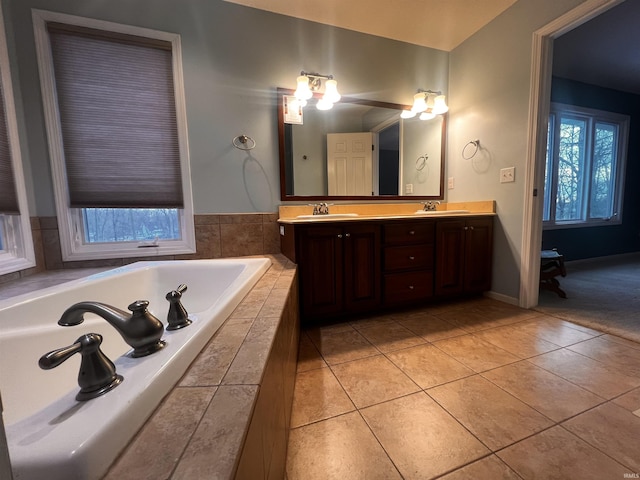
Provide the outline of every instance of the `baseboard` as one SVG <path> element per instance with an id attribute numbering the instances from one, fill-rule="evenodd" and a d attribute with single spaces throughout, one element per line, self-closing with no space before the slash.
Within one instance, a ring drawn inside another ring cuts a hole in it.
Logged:
<path id="1" fill-rule="evenodd" d="M 519 300 L 515 297 L 513 297 L 502 294 L 492 291 L 487 291 L 489 292 L 484 292 L 484 296 L 507 303 L 512 305 L 519 306 Z"/>
<path id="2" fill-rule="evenodd" d="M 599 263 L 604 261 L 611 262 L 618 262 L 623 261 L 628 258 L 633 258 L 635 259 L 640 258 L 640 252 L 629 252 L 627 253 L 617 254 L 573 260 L 564 262 L 566 266 L 576 266 L 594 264 Z"/>

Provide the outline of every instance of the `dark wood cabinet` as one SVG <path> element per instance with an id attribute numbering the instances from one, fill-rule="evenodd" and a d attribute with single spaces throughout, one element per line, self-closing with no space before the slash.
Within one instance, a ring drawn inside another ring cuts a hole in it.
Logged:
<path id="1" fill-rule="evenodd" d="M 301 309 L 303 318 L 317 319 L 349 312 L 369 311 L 380 305 L 380 227 L 375 224 L 342 222 L 333 224 L 301 226 L 296 229 L 297 261 L 299 267 Z"/>
<path id="2" fill-rule="evenodd" d="M 436 259 L 435 294 L 439 296 L 456 295 L 467 293 L 478 293 L 491 289 L 491 275 L 493 240 L 493 217 L 484 217 L 482 218 L 448 219 L 438 221 L 436 227 Z"/>

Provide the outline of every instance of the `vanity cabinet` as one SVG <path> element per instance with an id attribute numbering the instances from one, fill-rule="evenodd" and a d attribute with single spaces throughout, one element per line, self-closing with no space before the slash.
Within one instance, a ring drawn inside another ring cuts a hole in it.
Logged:
<path id="1" fill-rule="evenodd" d="M 380 226 L 375 224 L 338 222 L 330 224 L 295 226 L 296 259 L 299 269 L 301 313 L 305 319 L 317 319 L 347 313 L 373 310 L 380 305 L 381 297 L 379 252 L 380 248 Z"/>
<path id="2" fill-rule="evenodd" d="M 436 227 L 436 256 L 435 295 L 440 296 L 458 295 L 469 293 L 478 293 L 491 289 L 491 275 L 493 240 L 493 217 L 476 217 L 474 218 L 446 219 L 438 221 Z"/>
<path id="3" fill-rule="evenodd" d="M 427 299 L 433 296 L 434 237 L 435 227 L 435 221 L 424 221 L 416 223 L 403 222 L 387 223 L 382 226 L 383 234 L 382 262 L 383 266 L 383 301 L 386 306 L 406 304 Z"/>

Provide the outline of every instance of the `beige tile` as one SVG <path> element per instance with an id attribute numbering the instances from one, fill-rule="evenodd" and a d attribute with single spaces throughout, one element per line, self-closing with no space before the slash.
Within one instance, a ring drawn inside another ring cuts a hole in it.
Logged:
<path id="1" fill-rule="evenodd" d="M 468 376 L 473 375 L 475 372 L 462 364 L 432 345 L 420 345 L 418 346 L 387 354 L 387 357 L 408 376 L 423 389 L 429 388 Z"/>
<path id="2" fill-rule="evenodd" d="M 569 432 L 559 425 L 522 441 L 496 454 L 524 479 L 561 480 L 576 478 L 587 480 L 622 479 L 629 470 Z"/>
<path id="3" fill-rule="evenodd" d="M 522 361 L 502 367 L 481 374 L 500 387 L 554 421 L 558 422 L 577 414 L 604 402 L 604 399 L 526 361 Z"/>
<path id="4" fill-rule="evenodd" d="M 464 465 L 489 453 L 486 447 L 482 444 L 430 398 L 422 392 L 411 395 L 363 409 L 361 413 L 405 479 L 423 479 L 432 478 Z"/>
<path id="5" fill-rule="evenodd" d="M 604 398 L 609 399 L 628 391 L 635 387 L 640 386 L 640 378 L 623 374 L 616 369 L 565 348 L 529 359 L 530 362 L 543 368 L 571 382 Z"/>
<path id="6" fill-rule="evenodd" d="M 441 478 L 441 480 L 518 480 L 522 477 L 518 475 L 495 455 L 491 455 L 457 470 Z"/>
<path id="7" fill-rule="evenodd" d="M 470 306 L 469 310 L 477 312 L 493 321 L 494 325 L 506 325 L 514 323 L 537 316 L 540 313 L 533 310 L 525 309 L 499 301 L 494 301 L 492 302 L 480 302 L 476 305 Z"/>
<path id="8" fill-rule="evenodd" d="M 163 401 L 151 418 L 134 438 L 128 447 L 125 454 L 121 455 L 106 475 L 105 480 L 123 480 L 127 479 L 152 480 L 160 478 L 169 478 L 182 453 L 216 391 L 216 388 L 176 388 Z"/>
<path id="9" fill-rule="evenodd" d="M 222 256 L 220 227 L 216 224 L 207 224 L 205 225 L 198 225 L 195 227 L 196 239 L 196 249 L 197 257 L 205 259 L 219 258 Z"/>
<path id="10" fill-rule="evenodd" d="M 292 430 L 289 437 L 286 474 L 287 480 L 318 480 L 337 479 L 386 480 L 401 479 L 400 475 L 387 455 L 358 413 L 353 412 Z"/>
<path id="11" fill-rule="evenodd" d="M 226 385 L 247 385 L 251 384 L 255 385 L 260 384 L 266 363 L 274 338 L 274 333 L 280 323 L 280 318 L 265 318 L 259 317 L 253 323 L 222 381 Z"/>
<path id="12" fill-rule="evenodd" d="M 637 415 L 636 411 L 640 410 L 640 387 L 631 391 L 626 394 L 619 397 L 613 400 L 614 403 L 632 412 Z"/>
<path id="13" fill-rule="evenodd" d="M 416 335 L 406 328 L 395 322 L 390 322 L 364 328 L 359 330 L 361 334 L 382 352 L 389 352 L 426 343 L 426 340 Z"/>
<path id="14" fill-rule="evenodd" d="M 619 406 L 609 402 L 593 409 L 567 421 L 561 425 L 591 445 L 610 456 L 622 464 L 630 468 L 632 472 L 640 473 L 640 456 L 639 452 L 640 436 L 640 417 Z"/>
<path id="15" fill-rule="evenodd" d="M 424 313 L 420 315 L 403 316 L 401 315 L 395 317 L 397 322 L 413 332 L 431 342 L 443 339 L 467 334 L 467 332 L 433 315 Z"/>
<path id="16" fill-rule="evenodd" d="M 378 326 L 384 324 L 395 323 L 394 317 L 390 314 L 384 314 L 378 315 L 372 314 L 374 315 L 367 315 L 366 317 L 354 319 L 349 321 L 349 324 L 354 328 L 358 330 L 374 326 Z"/>
<path id="17" fill-rule="evenodd" d="M 262 223 L 223 223 L 221 218 L 220 230 L 221 238 L 221 249 L 223 257 L 231 257 L 263 254 L 263 227 Z"/>
<path id="18" fill-rule="evenodd" d="M 593 338 L 593 335 L 567 326 L 565 322 L 555 318 L 546 316 L 540 316 L 515 324 L 513 327 L 519 329 L 528 334 L 563 347 L 567 346 Z"/>
<path id="19" fill-rule="evenodd" d="M 415 392 L 420 389 L 414 382 L 384 356 L 379 355 L 331 366 L 338 380 L 356 406 L 361 408 Z"/>
<path id="20" fill-rule="evenodd" d="M 274 288 L 269 293 L 258 315 L 260 317 L 277 317 L 281 316 L 283 310 L 289 294 L 289 288 L 276 289 Z"/>
<path id="21" fill-rule="evenodd" d="M 526 358 L 538 355 L 561 348 L 559 346 L 552 343 L 530 335 L 512 326 L 504 326 L 474 333 L 475 336 L 501 348 L 521 358 Z"/>
<path id="22" fill-rule="evenodd" d="M 550 420 L 522 402 L 485 379 L 476 375 L 427 390 L 432 397 L 486 445 L 494 451 L 504 447 L 546 428 L 554 424 Z"/>
<path id="23" fill-rule="evenodd" d="M 628 346 L 628 347 L 640 350 L 640 343 L 631 340 L 616 336 L 616 335 L 605 334 L 600 338 L 616 343 L 620 343 L 620 344 Z"/>
<path id="24" fill-rule="evenodd" d="M 218 216 L 220 224 L 257 224 L 255 223 L 263 224 L 263 213 L 234 213 L 232 214 L 219 214 Z"/>
<path id="25" fill-rule="evenodd" d="M 301 372 L 328 366 L 325 362 L 317 349 L 305 333 L 301 333 L 299 345 L 297 365 L 297 371 Z"/>
<path id="26" fill-rule="evenodd" d="M 519 358 L 508 352 L 473 335 L 466 335 L 434 342 L 434 345 L 467 366 L 478 372 L 498 367 L 519 360 Z"/>
<path id="27" fill-rule="evenodd" d="M 640 376 L 640 350 L 603 338 L 598 337 L 573 345 L 568 348 L 571 350 L 599 361 L 606 365 L 614 368 L 618 371 L 627 375 Z"/>
<path id="28" fill-rule="evenodd" d="M 298 373 L 296 377 L 293 405 L 291 415 L 291 427 L 294 428 L 355 410 L 355 407 L 329 368 L 328 367 Z"/>
<path id="29" fill-rule="evenodd" d="M 501 325 L 501 323 L 487 317 L 474 310 L 466 309 L 461 309 L 439 313 L 436 316 L 441 319 L 462 329 L 467 332 L 473 332 L 495 327 Z"/>
<path id="30" fill-rule="evenodd" d="M 312 332 L 308 332 L 310 337 L 320 352 L 324 359 L 329 365 L 333 365 L 379 354 L 379 351 L 374 347 L 358 332 L 352 329 L 340 333 L 328 334 L 323 334 L 316 338 L 312 337 Z"/>
<path id="31" fill-rule="evenodd" d="M 263 242 L 263 253 L 280 253 L 281 251 L 279 228 L 278 223 L 263 223 L 263 233 L 264 237 Z"/>

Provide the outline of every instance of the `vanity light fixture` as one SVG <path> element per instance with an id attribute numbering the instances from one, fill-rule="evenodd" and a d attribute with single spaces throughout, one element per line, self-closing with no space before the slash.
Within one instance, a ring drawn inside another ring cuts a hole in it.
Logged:
<path id="1" fill-rule="evenodd" d="M 420 120 L 426 120 L 433 119 L 437 115 L 446 113 L 448 111 L 448 107 L 446 104 L 445 96 L 439 91 L 425 90 L 419 89 L 418 92 L 414 96 L 414 101 L 411 110 L 404 110 L 401 114 L 401 118 L 411 118 L 420 113 Z"/>
<path id="2" fill-rule="evenodd" d="M 294 94 L 297 99 L 300 106 L 305 107 L 308 100 L 312 98 L 314 92 L 319 92 L 323 85 L 324 79 L 324 95 L 318 102 L 316 107 L 320 110 L 327 110 L 332 108 L 333 104 L 339 101 L 341 97 L 337 89 L 337 82 L 332 75 L 325 75 L 316 73 L 302 72 L 297 78 L 297 88 Z"/>

